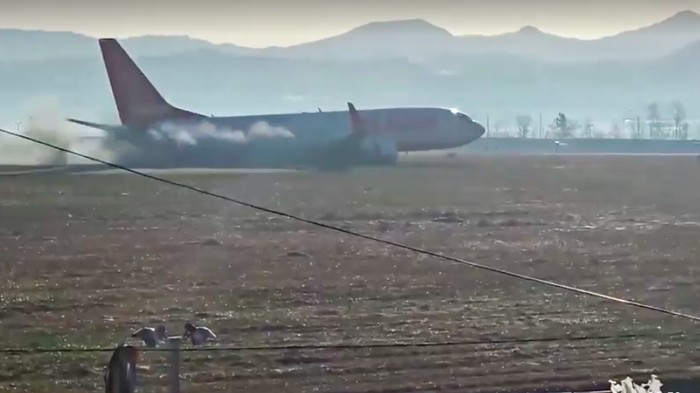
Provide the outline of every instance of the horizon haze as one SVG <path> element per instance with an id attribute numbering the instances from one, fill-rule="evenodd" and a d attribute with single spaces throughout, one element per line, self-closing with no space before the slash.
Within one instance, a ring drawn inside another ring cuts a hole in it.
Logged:
<path id="1" fill-rule="evenodd" d="M 335 0 L 304 0 L 284 2 L 278 0 L 185 2 L 175 3 L 97 0 L 88 2 L 81 0 L 65 0 L 58 2 L 42 0 L 3 3 L 3 12 L 0 16 L 0 28 L 53 31 L 70 31 L 94 37 L 126 38 L 147 35 L 183 35 L 216 43 L 227 43 L 256 48 L 294 45 L 344 33 L 356 27 L 370 22 L 421 19 L 442 27 L 455 35 L 482 35 L 491 36 L 516 31 L 526 26 L 533 26 L 545 32 L 564 37 L 582 39 L 596 39 L 653 24 L 676 13 L 687 10 L 700 13 L 700 3 L 694 0 L 670 0 L 661 2 L 653 0 L 591 0 L 584 3 L 571 0 L 536 0 L 527 2 L 512 0 L 492 0 L 487 2 L 471 0 L 383 0 L 347 2 Z M 155 23 L 152 15 L 159 15 Z"/>

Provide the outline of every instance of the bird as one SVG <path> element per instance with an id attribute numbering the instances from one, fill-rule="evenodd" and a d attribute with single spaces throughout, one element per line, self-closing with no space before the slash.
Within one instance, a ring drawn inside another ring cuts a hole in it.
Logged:
<path id="1" fill-rule="evenodd" d="M 650 379 L 647 384 L 648 386 L 648 392 L 651 393 L 662 393 L 661 388 L 663 385 L 656 375 L 652 374 Z"/>
<path id="2" fill-rule="evenodd" d="M 209 340 L 214 340 L 218 337 L 208 328 L 203 326 L 196 326 L 189 322 L 185 323 L 185 332 L 183 335 L 183 339 L 190 338 L 192 345 L 199 345 L 204 343 Z"/>
<path id="3" fill-rule="evenodd" d="M 140 339 L 148 347 L 157 347 L 159 343 L 164 342 L 167 338 L 166 330 L 164 326 L 160 325 L 154 329 L 150 327 L 144 327 L 133 333 L 131 337 Z"/>
<path id="4" fill-rule="evenodd" d="M 646 391 L 647 390 L 633 382 L 632 378 L 628 377 L 622 381 L 621 385 L 622 389 L 622 393 L 646 393 Z"/>
<path id="5" fill-rule="evenodd" d="M 620 384 L 617 382 L 613 380 L 609 380 L 610 386 L 610 392 L 613 393 L 620 393 L 622 392 L 622 388 Z"/>

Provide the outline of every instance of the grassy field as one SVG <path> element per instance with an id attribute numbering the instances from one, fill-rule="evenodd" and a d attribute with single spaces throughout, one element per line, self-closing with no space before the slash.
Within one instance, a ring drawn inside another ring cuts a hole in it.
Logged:
<path id="1" fill-rule="evenodd" d="M 184 353 L 182 391 L 333 392 L 399 392 L 452 391 L 489 392 L 591 384 L 622 376 L 698 377 L 700 333 L 697 323 L 585 297 L 414 254 L 269 215 L 130 175 L 44 175 L 0 178 L 0 330 L 0 347 L 110 346 L 125 339 L 137 327 L 164 323 L 171 334 L 181 334 L 187 319 L 209 326 L 219 335 L 219 345 L 275 345 L 291 343 L 534 339 L 528 343 L 419 348 L 277 352 Z M 700 315 L 700 167 L 694 157 L 552 157 L 485 157 L 417 162 L 397 168 L 360 170 L 343 174 L 317 173 L 174 175 L 170 178 L 227 195 L 348 228 L 521 273 Z M 102 389 L 101 374 L 109 353 L 0 355 L 0 392 L 92 392 Z M 165 357 L 148 352 L 141 361 L 150 368 L 142 372 L 143 392 L 165 391 Z M 646 337 L 543 342 L 537 338 L 625 334 L 658 335 Z M 663 336 L 685 332 L 684 338 Z"/>

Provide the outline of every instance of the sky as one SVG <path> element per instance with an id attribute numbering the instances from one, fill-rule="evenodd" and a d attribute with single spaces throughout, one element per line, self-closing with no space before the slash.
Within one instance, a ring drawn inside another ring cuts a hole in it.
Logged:
<path id="1" fill-rule="evenodd" d="M 219 43 L 227 42 L 250 47 L 284 46 L 311 41 L 342 33 L 368 22 L 377 21 L 420 18 L 444 28 L 455 34 L 475 34 L 490 35 L 517 30 L 526 25 L 536 26 L 544 31 L 564 36 L 586 39 L 596 38 L 652 24 L 683 10 L 690 10 L 700 13 L 700 0 L 411 0 L 120 0 L 0 0 L 0 28 L 15 28 L 60 31 L 73 31 L 96 37 L 109 36 L 119 38 L 149 34 L 162 35 L 186 35 Z"/>

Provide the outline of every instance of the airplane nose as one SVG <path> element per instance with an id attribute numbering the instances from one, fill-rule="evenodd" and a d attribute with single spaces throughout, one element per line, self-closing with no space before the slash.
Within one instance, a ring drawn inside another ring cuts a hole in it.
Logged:
<path id="1" fill-rule="evenodd" d="M 485 128 L 481 124 L 474 122 L 473 121 L 472 128 L 472 132 L 475 140 L 479 138 L 485 134 Z"/>
<path id="2" fill-rule="evenodd" d="M 464 135 L 467 143 L 471 142 L 482 137 L 485 133 L 485 128 L 480 124 L 471 120 L 469 120 L 466 125 L 466 129 Z"/>
<path id="3" fill-rule="evenodd" d="M 479 138 L 485 134 L 485 129 L 482 125 L 478 123 L 473 121 L 470 117 L 458 111 L 457 116 L 459 120 L 459 127 L 462 131 L 461 132 L 464 143 L 469 143 Z"/>

